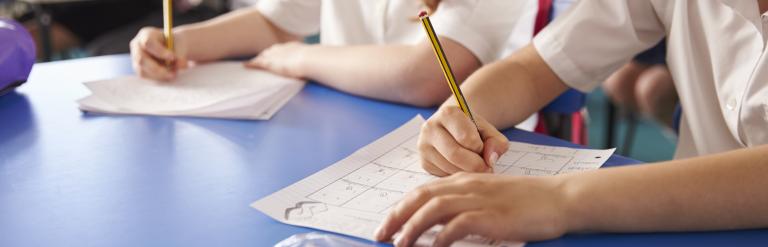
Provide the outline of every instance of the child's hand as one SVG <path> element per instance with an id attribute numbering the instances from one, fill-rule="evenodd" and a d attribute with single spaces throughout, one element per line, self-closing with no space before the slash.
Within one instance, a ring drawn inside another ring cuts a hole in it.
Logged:
<path id="1" fill-rule="evenodd" d="M 432 13 L 436 10 L 441 1 L 442 0 L 421 0 L 422 4 L 429 9 L 429 12 Z"/>
<path id="2" fill-rule="evenodd" d="M 477 128 L 467 116 L 456 106 L 446 106 L 439 109 L 422 127 L 418 145 L 422 161 L 422 167 L 428 172 L 437 176 L 446 176 L 460 171 L 475 172 L 492 172 L 493 167 L 500 156 L 506 152 L 508 147 L 508 139 L 482 117 L 476 115 Z"/>
<path id="3" fill-rule="evenodd" d="M 487 174 L 476 174 L 461 173 L 431 182 L 406 195 L 403 200 L 394 207 L 374 235 L 377 241 L 389 241 L 396 232 L 402 230 L 401 234 L 393 241 L 396 247 L 411 246 L 425 231 L 438 224 L 444 224 L 444 228 L 437 235 L 433 246 L 446 246 L 469 235 L 479 235 L 498 240 L 531 241 L 551 239 L 563 235 L 570 226 L 565 214 L 568 210 L 569 201 L 562 177 L 521 177 Z"/>
<path id="4" fill-rule="evenodd" d="M 175 51 L 171 51 L 166 47 L 165 38 L 161 29 L 152 27 L 144 27 L 130 43 L 130 47 L 133 67 L 135 72 L 142 77 L 156 80 L 167 81 L 174 79 L 176 75 L 176 71 L 187 68 L 186 51 L 183 40 L 179 35 L 174 35 L 174 43 Z M 166 67 L 166 61 L 170 61 L 171 67 Z"/>
<path id="5" fill-rule="evenodd" d="M 246 67 L 256 69 L 261 69 L 265 70 L 288 77 L 297 78 L 303 78 L 304 74 L 301 65 L 304 58 L 304 50 L 309 46 L 299 42 L 288 42 L 290 43 L 276 44 L 267 49 L 263 50 L 260 54 L 244 64 Z"/>

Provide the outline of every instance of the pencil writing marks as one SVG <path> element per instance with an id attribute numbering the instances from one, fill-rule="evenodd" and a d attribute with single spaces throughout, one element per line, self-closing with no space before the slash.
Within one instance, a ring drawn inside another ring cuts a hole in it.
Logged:
<path id="1" fill-rule="evenodd" d="M 328 210 L 326 205 L 322 203 L 318 202 L 310 201 L 303 201 L 296 203 L 295 207 L 286 208 L 284 216 L 286 220 L 304 220 L 311 219 L 315 215 L 324 212 Z"/>
<path id="2" fill-rule="evenodd" d="M 254 207 L 285 223 L 317 228 L 372 240 L 372 233 L 384 218 L 389 210 L 401 200 L 407 193 L 424 184 L 439 179 L 424 171 L 421 167 L 417 144 L 420 126 L 425 120 L 416 118 L 404 126 L 346 158 L 311 176 L 276 193 L 254 203 Z M 613 150 L 590 150 L 543 146 L 510 141 L 508 150 L 499 159 L 494 169 L 496 173 L 524 176 L 546 176 L 597 169 L 612 155 Z M 504 246 L 506 242 L 501 243 L 490 240 L 470 237 L 462 242 L 478 245 Z"/>

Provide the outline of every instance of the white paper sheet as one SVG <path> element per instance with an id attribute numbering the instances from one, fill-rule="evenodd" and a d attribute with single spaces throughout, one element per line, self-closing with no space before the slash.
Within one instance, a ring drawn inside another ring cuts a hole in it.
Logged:
<path id="1" fill-rule="evenodd" d="M 417 149 L 417 140 L 421 126 L 424 120 L 420 115 L 398 129 L 361 149 L 344 159 L 298 182 L 255 202 L 251 206 L 283 223 L 320 229 L 372 240 L 373 231 L 381 222 L 390 208 L 394 205 L 409 191 L 436 178 L 422 170 Z M 516 175 L 547 176 L 596 169 L 600 167 L 613 153 L 615 149 L 601 150 L 577 149 L 535 145 L 510 141 L 510 146 L 507 152 L 499 158 L 495 168 L 496 173 Z M 522 246 L 524 243 L 516 243 L 492 241 L 478 237 L 471 237 L 453 246 Z M 424 235 L 417 244 L 430 245 L 436 229 Z"/>
<path id="2" fill-rule="evenodd" d="M 100 113 L 157 115 L 166 116 L 186 116 L 243 119 L 268 119 L 304 87 L 303 81 L 282 77 L 262 71 L 247 69 L 239 62 L 218 62 L 196 66 L 180 73 L 174 82 L 157 82 L 134 76 L 129 76 L 102 81 L 90 82 L 84 84 L 93 94 L 78 101 L 82 110 Z"/>

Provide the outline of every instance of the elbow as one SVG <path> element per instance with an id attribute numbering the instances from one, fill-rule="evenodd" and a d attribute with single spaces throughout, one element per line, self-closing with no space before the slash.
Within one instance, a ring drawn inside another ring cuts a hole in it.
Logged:
<path id="1" fill-rule="evenodd" d="M 421 70 L 419 71 L 412 71 L 406 74 L 408 78 L 403 78 L 404 85 L 400 87 L 400 97 L 403 103 L 414 106 L 421 107 L 432 107 L 437 106 L 444 102 L 449 95 L 450 97 L 450 92 L 444 80 L 441 76 L 443 74 L 430 75 L 424 74 L 425 70 Z"/>
<path id="2" fill-rule="evenodd" d="M 416 47 L 409 58 L 398 68 L 398 74 L 402 75 L 401 83 L 406 85 L 400 87 L 400 97 L 404 103 L 421 107 L 433 107 L 442 104 L 447 98 L 451 96 L 451 92 L 443 75 L 442 69 L 435 61 L 434 54 L 429 44 L 423 44 Z M 451 62 L 453 66 L 453 71 L 458 81 L 468 77 L 475 70 L 480 67 L 479 61 L 468 51 L 462 54 L 461 49 L 452 49 L 453 54 Z"/>
<path id="3" fill-rule="evenodd" d="M 437 106 L 444 102 L 447 97 L 447 95 L 439 90 L 425 90 L 421 89 L 419 90 L 413 90 L 409 92 L 403 92 L 408 95 L 403 96 L 403 103 L 418 107 L 422 107 L 426 108 L 433 107 Z"/>

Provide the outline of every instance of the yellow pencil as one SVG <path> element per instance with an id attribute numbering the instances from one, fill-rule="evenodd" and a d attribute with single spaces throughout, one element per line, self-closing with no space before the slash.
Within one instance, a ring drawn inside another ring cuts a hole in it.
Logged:
<path id="1" fill-rule="evenodd" d="M 172 0 L 163 0 L 163 4 L 164 26 L 164 34 L 167 48 L 173 52 L 174 50 L 174 43 L 172 30 L 173 26 L 173 9 Z M 172 61 L 169 60 L 165 62 L 167 67 L 172 67 Z"/>
<path id="2" fill-rule="evenodd" d="M 444 75 L 455 98 L 460 108 L 466 116 L 470 118 L 477 128 L 477 124 L 469 107 L 457 83 L 444 51 L 441 45 L 426 11 L 422 11 L 419 15 L 420 20 L 421 20 L 428 37 L 443 71 Z"/>

